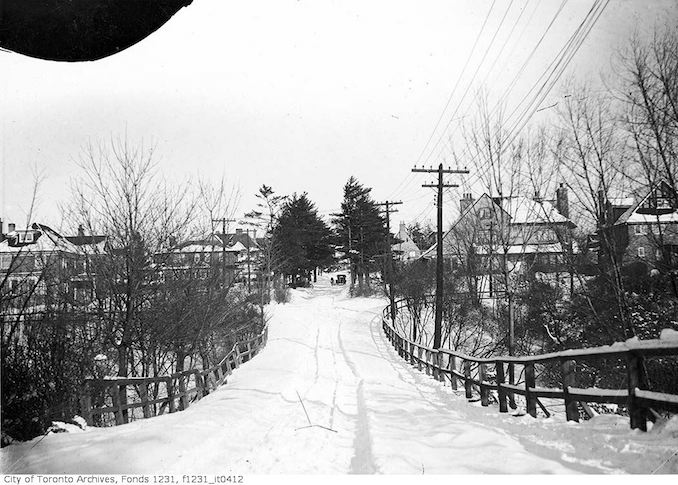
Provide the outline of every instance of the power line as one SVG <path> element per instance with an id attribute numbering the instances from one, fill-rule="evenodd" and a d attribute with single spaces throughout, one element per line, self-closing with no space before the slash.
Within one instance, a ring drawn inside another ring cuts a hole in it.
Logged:
<path id="1" fill-rule="evenodd" d="M 526 102 L 530 94 L 534 92 L 542 78 L 547 77 L 533 96 L 531 101 L 524 106 L 519 117 L 514 122 L 512 127 L 508 130 L 505 139 L 508 143 L 503 143 L 502 153 L 513 142 L 532 116 L 534 112 L 551 90 L 569 64 L 580 47 L 606 8 L 610 0 L 595 0 L 590 10 L 572 35 L 561 49 L 555 58 L 513 110 L 512 115 Z M 492 161 L 488 159 L 482 166 L 478 166 L 473 180 L 465 181 L 470 185 L 478 181 Z M 477 154 L 472 161 L 478 160 Z M 558 11 L 554 20 L 559 13 Z"/>
<path id="2" fill-rule="evenodd" d="M 499 107 L 512 91 L 513 87 L 524 71 L 526 66 L 532 58 L 539 47 L 561 13 L 567 1 L 568 0 L 562 0 L 560 5 L 552 19 L 532 50 L 515 75 L 507 88 L 500 97 L 491 112 L 490 116 L 494 115 Z M 465 112 L 464 117 L 469 113 L 470 105 Z M 451 137 L 456 131 L 456 127 L 450 134 Z"/>
<path id="3" fill-rule="evenodd" d="M 455 117 L 474 81 L 478 73 L 495 41 L 497 36 L 503 25 L 509 11 L 515 0 L 511 0 L 500 22 L 477 67 L 471 79 L 464 92 L 460 101 L 451 116 L 438 140 L 424 162 L 428 162 L 445 135 L 448 129 Z"/>
<path id="4" fill-rule="evenodd" d="M 429 144 L 433 138 L 443 118 L 446 111 L 450 104 L 469 63 L 485 28 L 495 4 L 496 0 L 493 1 L 486 15 L 480 30 L 476 36 L 474 43 L 470 52 L 450 94 L 444 107 L 429 137 L 420 154 L 417 158 L 417 162 L 420 162 Z"/>

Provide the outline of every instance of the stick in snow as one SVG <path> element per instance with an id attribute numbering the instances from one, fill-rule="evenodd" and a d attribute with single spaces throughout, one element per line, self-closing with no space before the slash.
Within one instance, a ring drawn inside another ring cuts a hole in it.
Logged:
<path id="1" fill-rule="evenodd" d="M 299 428 L 296 428 L 295 431 L 308 428 L 317 427 L 330 431 L 337 433 L 339 432 L 335 430 L 321 425 L 315 424 L 312 423 L 308 413 L 306 409 L 302 399 L 297 390 L 296 392 L 301 405 L 303 409 L 309 424 L 308 426 L 304 426 Z"/>

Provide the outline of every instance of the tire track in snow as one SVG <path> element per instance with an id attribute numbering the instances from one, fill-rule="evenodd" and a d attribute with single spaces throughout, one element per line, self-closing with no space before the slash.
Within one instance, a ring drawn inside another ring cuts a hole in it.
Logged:
<path id="1" fill-rule="evenodd" d="M 367 414 L 363 388 L 364 381 L 361 379 L 358 385 L 356 396 L 357 408 L 357 417 L 356 432 L 354 442 L 354 448 L 355 454 L 351 460 L 349 474 L 373 474 L 378 472 L 372 452 L 372 444 L 370 432 L 369 421 Z"/>
<path id="2" fill-rule="evenodd" d="M 354 474 L 373 474 L 379 472 L 375 464 L 372 449 L 372 441 L 370 431 L 369 420 L 366 407 L 363 388 L 364 382 L 359 373 L 355 364 L 349 356 L 344 346 L 341 334 L 341 327 L 343 322 L 339 321 L 337 332 L 337 340 L 344 359 L 355 378 L 360 379 L 356 393 L 356 405 L 357 409 L 356 418 L 356 428 L 353 446 L 354 448 L 354 455 L 351 459 L 349 473 Z"/>

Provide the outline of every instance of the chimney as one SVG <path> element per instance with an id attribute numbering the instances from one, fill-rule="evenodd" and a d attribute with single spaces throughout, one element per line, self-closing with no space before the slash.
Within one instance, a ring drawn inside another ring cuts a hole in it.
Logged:
<path id="1" fill-rule="evenodd" d="M 244 231 L 240 228 L 236 228 L 236 234 L 242 234 L 243 232 Z"/>
<path id="2" fill-rule="evenodd" d="M 15 223 L 8 223 L 8 233 L 14 232 L 16 230 L 16 226 Z"/>
<path id="3" fill-rule="evenodd" d="M 4 241 L 5 237 L 4 230 L 4 222 L 0 217 L 0 242 Z"/>
<path id="4" fill-rule="evenodd" d="M 607 214 L 606 205 L 606 199 L 604 191 L 600 188 L 598 191 L 598 202 L 599 222 L 600 226 L 605 226 L 607 221 L 606 212 Z"/>
<path id="5" fill-rule="evenodd" d="M 472 205 L 474 201 L 473 197 L 471 193 L 464 193 L 462 197 L 462 199 L 460 199 L 460 213 L 462 214 Z"/>
<path id="6" fill-rule="evenodd" d="M 78 237 L 80 238 L 84 238 L 85 234 L 83 225 L 81 224 L 79 224 L 78 229 Z"/>
<path id="7" fill-rule="evenodd" d="M 569 219 L 569 210 L 568 189 L 561 182 L 559 187 L 556 191 L 556 210 L 564 217 Z"/>

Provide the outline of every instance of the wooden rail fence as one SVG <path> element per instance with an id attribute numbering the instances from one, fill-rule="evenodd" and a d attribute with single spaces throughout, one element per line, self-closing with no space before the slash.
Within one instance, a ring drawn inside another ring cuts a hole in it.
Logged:
<path id="1" fill-rule="evenodd" d="M 231 374 L 233 370 L 249 360 L 264 347 L 268 339 L 268 325 L 261 333 L 250 339 L 235 343 L 231 349 L 219 363 L 207 369 L 192 369 L 164 376 L 150 377 L 133 377 L 102 379 L 86 379 L 82 387 L 80 398 L 81 415 L 89 425 L 96 425 L 95 416 L 99 416 L 110 415 L 114 416 L 114 425 L 129 423 L 131 410 L 141 408 L 144 418 L 160 415 L 167 411 L 171 413 L 188 408 L 191 402 L 202 398 L 226 382 L 226 378 Z M 137 394 L 138 399 L 128 403 L 130 389 Z M 110 398 L 111 405 L 102 405 Z M 93 405 L 94 400 L 99 402 Z"/>
<path id="2" fill-rule="evenodd" d="M 421 345 L 400 334 L 392 325 L 390 305 L 383 310 L 382 323 L 385 334 L 401 357 L 441 382 L 448 382 L 455 391 L 460 383 L 464 386 L 466 399 L 472 399 L 474 390 L 478 389 L 482 406 L 489 406 L 490 391 L 496 391 L 500 412 L 508 413 L 508 402 L 516 393 L 525 397 L 527 413 L 536 418 L 540 397 L 564 400 L 567 421 L 579 421 L 578 402 L 613 403 L 626 406 L 630 416 L 630 427 L 647 431 L 647 419 L 651 418 L 650 409 L 655 409 L 678 412 L 678 395 L 662 393 L 640 388 L 643 374 L 643 359 L 649 357 L 678 356 L 678 340 L 660 339 L 621 343 L 608 346 L 570 350 L 526 357 L 502 356 L 479 358 L 448 349 L 435 349 Z M 625 361 L 626 375 L 626 389 L 579 388 L 575 387 L 575 369 L 577 362 L 592 361 L 604 358 L 617 358 Z M 558 363 L 561 370 L 561 388 L 538 387 L 536 383 L 535 364 Z M 518 385 L 507 382 L 507 371 L 512 372 L 515 365 L 523 366 L 524 384 Z M 396 301 L 396 311 L 403 310 L 405 300 Z M 487 377 L 493 369 L 495 377 L 493 382 Z"/>

